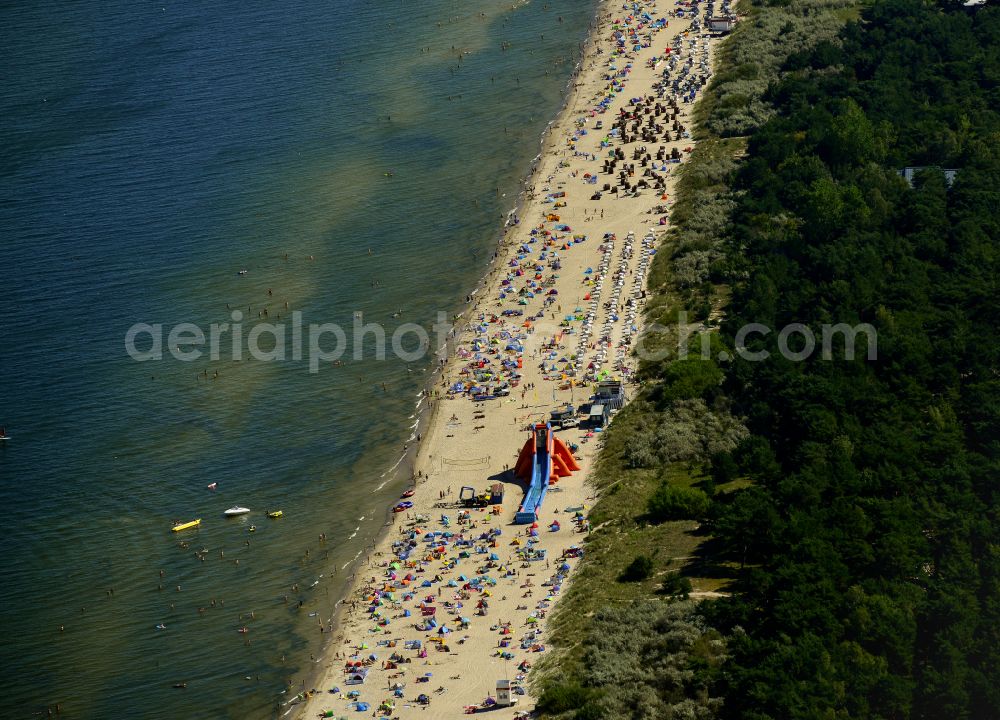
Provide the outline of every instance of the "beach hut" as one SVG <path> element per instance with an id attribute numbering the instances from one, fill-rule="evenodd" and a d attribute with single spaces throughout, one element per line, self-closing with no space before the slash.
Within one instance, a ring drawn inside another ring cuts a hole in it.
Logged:
<path id="1" fill-rule="evenodd" d="M 728 16 L 723 16 L 721 17 L 712 17 L 708 19 L 708 25 L 711 32 L 727 33 L 733 30 L 735 23 L 735 18 Z"/>
<path id="2" fill-rule="evenodd" d="M 607 405 L 595 404 L 590 407 L 588 418 L 588 426 L 592 428 L 602 428 L 610 417 L 610 409 Z"/>

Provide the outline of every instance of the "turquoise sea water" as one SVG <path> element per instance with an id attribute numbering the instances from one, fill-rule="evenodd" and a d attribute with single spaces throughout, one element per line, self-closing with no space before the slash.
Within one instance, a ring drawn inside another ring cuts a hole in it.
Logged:
<path id="1" fill-rule="evenodd" d="M 125 353 L 124 336 L 133 323 L 174 324 L 228 322 L 235 307 L 245 313 L 244 334 L 264 319 L 285 323 L 296 309 L 307 323 L 351 323 L 355 310 L 391 331 L 405 321 L 430 326 L 439 310 L 453 313 L 487 267 L 502 214 L 509 210 L 547 122 L 557 111 L 594 8 L 594 2 L 451 2 L 112 3 L 25 3 L 0 6 L 5 71 L 0 100 L 0 228 L 3 232 L 0 328 L 0 422 L 12 439 L 0 445 L 0 501 L 4 507 L 0 663 L 6 673 L 0 717 L 34 717 L 59 704 L 63 718 L 263 718 L 277 716 L 288 684 L 297 692 L 325 638 L 317 629 L 343 591 L 344 567 L 373 537 L 406 480 L 406 463 L 396 468 L 431 361 L 350 361 L 310 374 L 306 361 L 233 361 L 225 343 L 219 360 L 136 362 Z M 172 521 L 201 517 L 201 529 L 172 535 Z M 221 511 L 237 503 L 255 510 L 249 518 L 225 520 Z M 266 507 L 285 511 L 280 521 L 263 517 Z"/>

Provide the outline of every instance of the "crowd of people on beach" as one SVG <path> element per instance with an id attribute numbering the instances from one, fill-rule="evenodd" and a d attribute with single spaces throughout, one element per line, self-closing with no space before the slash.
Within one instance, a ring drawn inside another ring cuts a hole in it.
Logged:
<path id="1" fill-rule="evenodd" d="M 639 329 L 636 321 L 645 296 L 644 281 L 656 244 L 651 233 L 643 237 L 638 268 L 629 267 L 635 238 L 630 230 L 614 277 L 610 300 L 600 303 L 618 237 L 606 232 L 598 248 L 601 259 L 596 269 L 587 266 L 580 281 L 582 292 L 565 308 L 555 286 L 567 254 L 588 242 L 588 234 L 576 232 L 564 222 L 559 210 L 567 207 L 571 197 L 563 182 L 553 191 L 556 175 L 548 176 L 543 189 L 541 217 L 506 262 L 489 309 L 476 312 L 456 353 L 463 362 L 458 376 L 447 389 L 450 396 L 466 396 L 477 402 L 509 396 L 521 383 L 527 345 L 543 373 L 543 380 L 556 382 L 561 391 L 615 375 L 629 380 L 635 370 L 628 352 Z M 589 185 L 597 184 L 602 174 L 610 178 L 589 199 L 636 197 L 647 188 L 662 194 L 657 198 L 665 204 L 670 199 L 663 191 L 671 165 L 679 164 L 692 147 L 680 147 L 691 135 L 680 119 L 681 104 L 693 102 L 710 77 L 709 46 L 697 3 L 679 3 L 669 16 L 692 19 L 687 31 L 674 35 L 669 46 L 644 60 L 658 74 L 649 94 L 632 97 L 616 113 L 610 127 L 599 139 L 596 152 L 580 148 L 590 140 L 592 130 L 604 130 L 604 119 L 625 93 L 639 53 L 653 47 L 658 33 L 670 27 L 668 17 L 656 17 L 655 3 L 625 3 L 627 14 L 611 22 L 611 51 L 603 77 L 607 84 L 587 112 L 576 119 L 565 145 L 573 157 L 601 164 L 598 171 L 571 174 Z M 658 205 L 650 211 L 662 212 L 658 225 L 667 224 L 666 206 Z M 522 221 L 515 211 L 509 213 L 508 226 L 517 226 Z M 628 275 L 633 275 L 632 288 L 621 301 Z M 606 312 L 599 331 L 594 327 L 601 308 Z M 706 17 L 715 11 L 711 1 L 702 8 Z M 576 349 L 573 355 L 563 351 L 574 338 Z M 615 353 L 610 366 L 607 361 L 613 348 Z"/>
<path id="2" fill-rule="evenodd" d="M 368 628 L 351 655 L 342 657 L 344 682 L 327 691 L 354 711 L 367 711 L 373 703 L 363 699 L 370 670 L 377 668 L 386 676 L 386 686 L 377 692 L 383 696 L 376 705 L 375 714 L 392 715 L 398 703 L 410 701 L 417 706 L 426 706 L 448 689 L 442 685 L 432 692 L 428 691 L 434 673 L 413 671 L 413 664 L 437 653 L 451 653 L 466 642 L 473 625 L 489 625 L 489 632 L 497 637 L 492 656 L 505 661 L 515 661 L 514 649 L 529 653 L 545 652 L 544 631 L 541 625 L 571 570 L 571 561 L 583 556 L 582 546 L 573 542 L 553 564 L 546 551 L 536 548 L 542 528 L 536 522 L 519 530 L 499 527 L 500 506 L 461 509 L 454 515 L 443 513 L 433 523 L 427 515 L 417 513 L 399 528 L 399 536 L 391 545 L 391 559 L 376 553 L 374 564 L 382 574 L 371 576 L 361 587 L 352 608 L 363 611 Z M 517 596 L 520 619 L 491 618 L 491 597 Z M 532 663 L 527 657 L 516 664 L 516 673 L 510 685 L 514 695 L 524 694 L 523 684 Z M 581 508 L 567 509 L 574 532 L 585 532 L 590 529 Z M 555 533 L 565 529 L 558 520 L 549 523 L 544 531 Z M 482 707 L 489 707 L 497 698 L 483 698 Z M 324 710 L 321 716 L 333 717 L 334 710 Z M 409 682 L 420 687 L 407 693 Z M 316 690 L 301 694 L 306 699 Z M 467 705 L 466 711 L 479 706 Z"/>
<path id="3" fill-rule="evenodd" d="M 622 4 L 617 14 L 600 22 L 605 33 L 597 51 L 603 85 L 576 116 L 545 173 L 525 211 L 510 212 L 491 287 L 470 297 L 467 324 L 457 336 L 456 360 L 446 371 L 445 398 L 467 398 L 475 402 L 526 394 L 538 382 L 550 382 L 554 391 L 585 387 L 609 376 L 627 379 L 635 372 L 632 350 L 639 333 L 646 278 L 656 249 L 655 225 L 665 224 L 671 199 L 666 192 L 672 171 L 691 151 L 689 107 L 710 78 L 708 18 L 715 4 L 676 2 L 667 13 L 658 11 L 656 0 L 641 0 Z M 399 517 L 391 548 L 370 558 L 369 567 L 378 570 L 354 593 L 353 617 L 337 659 L 339 680 L 331 687 L 315 690 L 325 718 L 340 712 L 370 711 L 373 716 L 396 717 L 447 702 L 450 710 L 441 717 L 495 707 L 497 697 L 450 699 L 461 672 L 444 679 L 433 675 L 434 658 L 466 653 L 487 631 L 494 639 L 484 661 L 511 664 L 511 693 L 521 693 L 535 654 L 545 651 L 546 619 L 583 551 L 579 539 L 591 530 L 583 505 L 560 508 L 552 519 L 521 526 L 508 524 L 513 516 L 507 506 L 464 507 L 441 490 L 432 505 L 420 499 L 419 484 L 411 515 Z M 635 203 L 636 212 L 657 216 L 640 238 L 632 228 L 611 228 L 614 203 Z M 478 405 L 474 416 L 489 432 L 512 432 L 489 424 L 486 405 Z M 657 44 L 677 18 L 684 29 L 663 46 Z M 631 97 L 627 90 L 640 69 L 648 82 Z M 581 211 L 590 233 L 568 225 L 581 220 Z M 454 413 L 448 427 L 460 424 Z"/>

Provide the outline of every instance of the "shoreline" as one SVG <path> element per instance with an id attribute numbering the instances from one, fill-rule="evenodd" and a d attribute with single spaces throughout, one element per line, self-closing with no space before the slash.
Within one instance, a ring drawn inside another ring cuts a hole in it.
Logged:
<path id="1" fill-rule="evenodd" d="M 419 497 L 422 505 L 427 505 L 427 499 L 421 489 L 428 491 L 437 486 L 440 498 L 445 492 L 443 485 L 448 485 L 448 497 L 452 498 L 451 485 L 466 482 L 465 477 L 453 477 L 442 468 L 435 472 L 435 460 L 440 464 L 447 458 L 440 454 L 443 433 L 449 426 L 441 427 L 444 420 L 441 404 L 451 398 L 441 393 L 448 383 L 447 378 L 454 374 L 462 359 L 452 351 L 458 349 L 470 333 L 470 325 L 485 303 L 491 301 L 485 295 L 491 290 L 497 275 L 510 261 L 518 244 L 517 238 L 532 224 L 523 220 L 541 203 L 536 188 L 550 183 L 554 174 L 562 165 L 552 166 L 552 159 L 558 156 L 567 126 L 572 127 L 574 118 L 585 112 L 580 103 L 587 104 L 583 97 L 585 90 L 595 90 L 594 80 L 600 85 L 600 60 L 606 59 L 601 54 L 603 32 L 607 30 L 613 16 L 609 3 L 603 1 L 597 6 L 587 37 L 581 44 L 581 55 L 568 81 L 565 99 L 556 116 L 547 124 L 540 140 L 540 152 L 533 158 L 529 171 L 522 182 L 514 206 L 506 215 L 506 220 L 499 229 L 495 251 L 481 278 L 454 319 L 464 327 L 456 325 L 454 339 L 445 345 L 447 362 L 434 368 L 422 393 L 426 405 L 420 408 L 416 426 L 411 433 L 420 439 L 408 449 L 400 460 L 410 471 L 410 485 L 416 492 L 414 496 L 414 515 L 424 507 L 418 508 L 416 501 Z M 350 599 L 366 587 L 361 573 L 371 569 L 378 570 L 378 559 L 383 557 L 391 550 L 393 534 L 392 530 L 405 524 L 398 521 L 390 506 L 386 508 L 386 517 L 375 536 L 371 548 L 359 552 L 359 556 L 350 563 L 352 576 L 342 597 L 336 602 L 334 615 L 328 621 L 333 624 L 333 631 L 322 645 L 316 667 L 307 676 L 306 685 L 318 688 L 318 694 L 306 698 L 307 702 L 296 702 L 296 698 L 286 700 L 281 706 L 281 717 L 299 718 L 302 712 L 314 710 L 319 704 L 337 705 L 336 696 L 327 694 L 319 678 L 333 676 L 339 649 L 346 654 L 348 636 L 351 629 L 358 626 L 357 619 L 349 617 Z M 514 446 L 519 445 L 523 435 L 523 422 L 540 414 L 543 418 L 555 403 L 538 402 L 538 391 L 535 389 L 534 405 L 523 404 L 518 410 L 529 412 L 521 417 L 514 413 L 512 429 L 508 424 L 505 433 L 514 437 Z M 600 442 L 595 442 L 582 451 L 587 457 L 582 459 L 583 471 L 573 476 L 572 482 L 578 486 L 573 494 L 578 500 L 590 492 L 585 483 L 588 467 L 596 453 L 594 449 Z M 475 407 L 467 398 L 460 397 L 453 404 L 454 409 L 466 411 Z M 671 16 L 667 27 L 662 29 L 668 37 L 676 33 L 678 20 Z M 633 229 L 637 238 L 643 226 L 631 218 L 634 228 L 622 228 L 617 231 L 621 236 Z M 499 410 L 504 409 L 505 401 L 509 404 L 514 402 L 514 397 L 499 398 Z M 672 12 L 676 6 L 667 7 L 664 2 L 658 17 L 664 17 L 668 10 Z M 452 716 L 462 711 L 452 702 L 451 711 L 443 716 Z M 503 531 L 517 532 L 519 527 L 502 524 Z M 597 264 L 599 257 L 591 256 L 585 265 Z M 479 477 L 470 484 L 477 486 L 485 482 L 485 478 Z M 360 685 L 359 689 L 367 695 L 372 686 Z M 490 413 L 487 409 L 483 414 L 486 418 L 483 428 L 489 423 Z M 658 75 L 655 64 L 651 69 L 651 76 L 655 79 Z M 626 199 L 619 196 L 612 200 L 612 205 Z M 594 248 L 599 242 L 591 238 L 589 247 Z M 644 7 L 656 7 L 656 2 L 649 2 Z M 492 458 L 487 456 L 487 465 L 499 465 L 491 462 Z M 518 487 L 512 487 L 512 494 L 519 494 Z M 558 501 L 550 496 L 549 503 L 554 504 Z M 519 500 L 506 505 L 519 505 Z M 686 144 L 693 145 L 693 140 L 688 139 Z M 606 115 L 606 119 L 611 120 L 614 115 Z M 525 383 L 530 375 L 525 371 Z M 552 389 L 553 401 L 557 390 Z M 693 104 L 687 106 L 688 115 Z M 377 571 L 371 582 L 376 581 Z M 520 222 L 511 222 L 516 217 Z M 501 429 L 498 423 L 494 430 Z M 457 411 L 451 418 L 457 418 Z M 492 400 L 486 404 L 492 406 Z M 389 692 L 383 688 L 380 692 Z"/>
<path id="2" fill-rule="evenodd" d="M 539 139 L 539 151 L 531 160 L 528 171 L 520 181 L 514 207 L 504 217 L 519 216 L 528 201 L 543 159 L 553 140 L 552 129 L 571 108 L 579 77 L 588 53 L 595 47 L 603 8 L 609 4 L 609 0 L 600 0 L 588 28 L 587 36 L 579 45 L 579 57 L 565 86 L 565 97 L 553 119 L 546 124 Z M 418 409 L 417 424 L 411 433 L 421 438 L 401 456 L 401 463 L 410 470 L 407 489 L 417 489 L 421 483 L 416 474 L 417 459 L 423 446 L 429 442 L 437 427 L 437 415 L 440 409 L 440 399 L 429 398 L 429 393 L 437 384 L 439 379 L 447 374 L 448 367 L 454 360 L 454 353 L 449 353 L 445 344 L 446 365 L 435 365 L 422 391 L 426 406 Z M 338 629 L 347 600 L 358 588 L 357 570 L 369 561 L 372 553 L 385 542 L 393 525 L 392 504 L 385 508 L 385 517 L 374 537 L 371 549 L 348 564 L 355 579 L 348 582 L 343 592 L 334 605 L 334 613 L 326 620 L 334 626 L 334 634 L 325 639 L 319 649 L 321 657 L 325 655 L 330 645 L 338 640 Z M 495 254 L 488 262 L 485 271 L 467 297 L 472 300 L 460 301 L 461 311 L 452 314 L 453 319 L 463 319 L 468 310 L 476 306 L 476 295 L 488 287 L 489 281 L 498 269 L 508 245 L 507 230 L 512 226 L 506 220 L 495 232 Z M 316 667 L 305 679 L 305 685 L 312 685 L 324 673 Z M 299 705 L 292 705 L 292 711 L 284 712 L 279 716 L 293 720 L 298 717 Z M 461 335 L 457 332 L 452 345 L 457 345 Z M 287 701 L 281 707 L 288 707 Z"/>

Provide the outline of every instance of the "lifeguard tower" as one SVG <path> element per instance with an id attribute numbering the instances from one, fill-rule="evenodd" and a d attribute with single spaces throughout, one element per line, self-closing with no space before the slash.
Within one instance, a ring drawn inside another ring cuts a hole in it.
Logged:
<path id="1" fill-rule="evenodd" d="M 498 706 L 512 706 L 517 702 L 517 698 L 513 696 L 511 689 L 511 685 L 510 680 L 502 679 L 497 681 L 496 688 L 496 698 Z"/>

